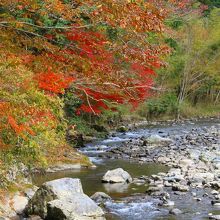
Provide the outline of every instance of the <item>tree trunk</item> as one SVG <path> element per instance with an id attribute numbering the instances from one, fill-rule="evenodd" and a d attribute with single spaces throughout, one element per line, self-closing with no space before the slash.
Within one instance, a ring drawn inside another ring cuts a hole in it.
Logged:
<path id="1" fill-rule="evenodd" d="M 178 107 L 177 116 L 177 120 L 180 120 L 180 107 L 183 102 L 185 99 L 187 92 L 187 87 L 189 79 L 189 73 L 190 75 L 192 61 L 190 60 L 190 56 L 192 51 L 192 47 L 193 37 L 190 24 L 187 24 L 187 42 L 186 49 L 187 59 L 185 62 L 185 64 L 181 80 L 180 85 L 180 91 L 178 97 Z"/>

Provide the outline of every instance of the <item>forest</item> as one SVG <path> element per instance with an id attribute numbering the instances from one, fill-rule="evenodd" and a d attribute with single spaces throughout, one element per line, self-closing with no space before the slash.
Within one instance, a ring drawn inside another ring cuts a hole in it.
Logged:
<path id="1" fill-rule="evenodd" d="M 27 179 L 36 173 L 47 175 L 47 170 L 55 166 L 62 167 L 79 165 L 83 167 L 97 166 L 86 151 L 80 149 L 95 140 L 106 138 L 115 131 L 127 135 L 128 130 L 137 129 L 136 124 L 143 122 L 160 126 L 164 123 L 183 123 L 190 120 L 194 123 L 198 120 L 206 120 L 210 128 L 214 117 L 216 129 L 209 138 L 204 134 L 198 142 L 202 144 L 213 140 L 212 147 L 218 152 L 220 137 L 219 129 L 220 103 L 220 0 L 94 0 L 0 0 L 0 194 L 0 200 L 4 200 L 8 192 L 24 191 L 31 183 Z M 82 219 L 78 217 L 57 217 L 35 212 L 33 208 L 27 212 L 39 216 L 43 219 Z M 144 147 L 146 143 L 152 144 L 158 136 L 142 142 Z M 5 217 L 4 206 L 0 203 L 0 217 Z M 160 137 L 161 143 L 169 142 L 167 137 Z M 119 219 L 140 219 L 126 216 Z M 178 219 L 194 219 L 186 216 Z M 111 216 L 106 219 L 118 219 Z M 128 142 L 125 151 L 130 147 Z M 184 132 L 178 130 L 179 134 Z"/>

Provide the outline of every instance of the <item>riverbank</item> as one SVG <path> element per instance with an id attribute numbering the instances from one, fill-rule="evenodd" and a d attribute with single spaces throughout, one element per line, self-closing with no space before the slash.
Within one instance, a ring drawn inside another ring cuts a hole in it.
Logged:
<path id="1" fill-rule="evenodd" d="M 13 165 L 6 164 L 4 165 L 8 167 L 1 166 L 0 189 L 0 218 L 5 220 L 10 219 L 16 219 L 14 220 L 23 219 L 23 211 L 28 202 L 32 197 L 38 188 L 39 187 L 35 186 L 32 180 L 32 175 L 35 173 L 40 173 L 45 175 L 48 173 L 60 171 L 80 169 L 83 167 L 89 167 L 93 164 L 89 161 L 88 157 L 78 152 L 74 149 L 68 146 L 59 150 L 59 152 L 51 151 L 47 159 L 47 166 L 34 166 L 28 167 L 21 162 L 17 164 L 15 160 Z M 38 220 L 34 218 L 33 218 L 33 220 Z"/>

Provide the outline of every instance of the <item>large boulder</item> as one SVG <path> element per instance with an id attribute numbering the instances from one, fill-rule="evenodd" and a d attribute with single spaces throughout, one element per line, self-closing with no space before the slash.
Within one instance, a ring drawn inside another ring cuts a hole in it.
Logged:
<path id="1" fill-rule="evenodd" d="M 95 202 L 86 195 L 80 193 L 76 193 L 71 199 L 63 200 L 54 200 L 50 202 L 48 202 L 47 207 L 47 219 L 60 220 L 74 220 L 99 219 L 103 219 L 103 217 L 104 213 L 101 208 L 97 206 Z"/>
<path id="2" fill-rule="evenodd" d="M 86 212 L 88 217 L 91 215 L 94 218 L 96 213 L 98 217 L 104 214 L 102 210 L 96 204 L 96 203 L 83 193 L 82 185 L 79 179 L 67 178 L 63 178 L 61 179 L 55 180 L 44 183 L 36 192 L 35 194 L 29 202 L 26 208 L 25 212 L 29 215 L 38 215 L 43 219 L 47 218 L 49 219 L 57 219 L 56 214 L 57 211 L 66 217 L 60 218 L 58 219 L 65 219 L 70 220 L 75 219 L 80 219 L 72 216 L 78 216 L 81 210 L 83 210 L 82 215 L 86 217 Z M 48 218 L 49 214 L 50 218 Z M 51 218 L 53 214 L 53 218 Z M 94 215 L 90 214 L 93 213 Z"/>
<path id="3" fill-rule="evenodd" d="M 125 171 L 121 168 L 117 168 L 117 169 L 107 171 L 107 173 L 103 176 L 102 181 L 102 182 L 107 183 L 126 183 L 124 182 L 128 183 L 132 182 L 132 179 L 129 173 Z"/>

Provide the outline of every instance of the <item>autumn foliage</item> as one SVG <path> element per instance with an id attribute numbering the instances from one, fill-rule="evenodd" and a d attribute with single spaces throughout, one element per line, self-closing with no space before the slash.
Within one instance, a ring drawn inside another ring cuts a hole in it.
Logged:
<path id="1" fill-rule="evenodd" d="M 1 0 L 0 5 L 0 72 L 1 76 L 0 83 L 1 87 L 0 96 L 0 134 L 0 144 L 6 148 L 16 147 L 21 145 L 36 149 L 43 148 L 52 144 L 50 138 L 54 141 L 53 147 L 65 142 L 65 132 L 66 126 L 63 119 L 62 104 L 62 96 L 70 88 L 75 92 L 71 95 L 80 100 L 80 105 L 76 110 L 76 114 L 89 113 L 99 115 L 103 110 L 114 109 L 118 104 L 129 103 L 135 107 L 149 96 L 154 88 L 155 69 L 165 66 L 164 57 L 170 52 L 170 48 L 164 43 L 163 35 L 167 30 L 163 22 L 170 14 L 185 11 L 192 1 L 155 0 L 145 1 L 141 0 L 131 1 L 106 0 L 102 1 L 41 0 Z M 151 41 L 151 35 L 155 36 L 155 42 Z M 48 154 L 45 149 L 44 154 Z"/>

